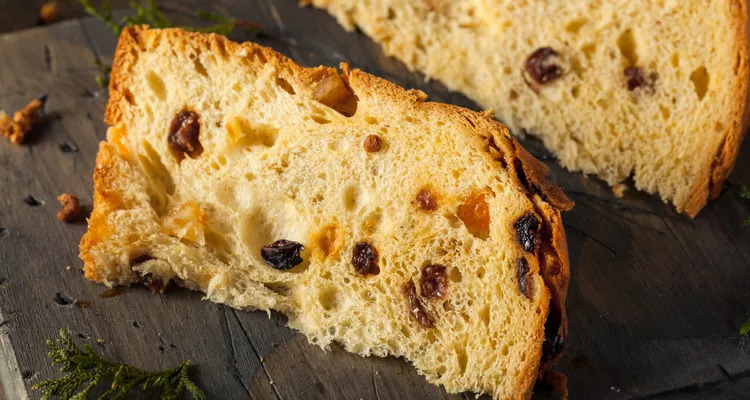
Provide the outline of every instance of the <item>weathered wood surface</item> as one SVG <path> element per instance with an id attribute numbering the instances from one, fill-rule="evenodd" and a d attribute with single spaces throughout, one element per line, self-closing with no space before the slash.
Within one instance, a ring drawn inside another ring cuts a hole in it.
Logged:
<path id="1" fill-rule="evenodd" d="M 132 288 L 116 298 L 99 298 L 104 287 L 83 280 L 77 248 L 86 223 L 64 224 L 56 220 L 57 195 L 66 191 L 80 196 L 85 207 L 91 207 L 93 164 L 98 142 L 105 137 L 105 124 L 101 121 L 107 92 L 96 85 L 91 59 L 97 56 L 110 62 L 116 40 L 101 22 L 85 18 L 0 36 L 0 109 L 14 110 L 41 93 L 49 94 L 48 113 L 27 146 L 18 147 L 0 139 L 0 276 L 0 399 L 39 398 L 32 384 L 58 374 L 46 359 L 45 339 L 55 337 L 60 327 L 68 327 L 109 357 L 145 368 L 164 368 L 190 358 L 196 367 L 191 371 L 212 399 L 298 399 L 471 399 L 474 395 L 451 396 L 425 382 L 405 361 L 391 358 L 359 358 L 337 348 L 325 353 L 285 326 L 283 315 L 240 311 L 202 301 L 200 294 L 179 290 L 157 296 L 142 288 Z M 744 399 L 750 396 L 750 339 L 739 336 L 739 327 L 750 314 L 750 229 L 741 224 L 750 213 L 750 202 L 739 199 L 737 183 L 750 183 L 750 144 L 746 143 L 726 191 L 694 220 L 679 215 L 655 197 L 631 191 L 619 200 L 598 180 L 562 170 L 534 140 L 524 140 L 525 145 L 552 168 L 578 206 L 564 216 L 574 274 L 567 304 L 570 315 L 570 344 L 557 369 L 568 374 L 572 399 Z M 402 64 L 383 55 L 379 48 L 360 33 L 345 33 L 325 12 L 297 7 L 297 0 L 226 0 L 214 2 L 194 1 L 170 7 L 180 19 L 196 7 L 263 23 L 268 34 L 255 39 L 307 65 L 336 65 L 340 60 L 409 87 L 423 89 L 432 99 L 477 108 L 472 102 L 406 69 Z M 55 302 L 58 293 L 64 298 L 90 301 L 90 309 Z M 22 201 L 29 193 L 45 203 L 32 208 Z M 65 153 L 59 145 L 72 142 L 79 151 Z"/>

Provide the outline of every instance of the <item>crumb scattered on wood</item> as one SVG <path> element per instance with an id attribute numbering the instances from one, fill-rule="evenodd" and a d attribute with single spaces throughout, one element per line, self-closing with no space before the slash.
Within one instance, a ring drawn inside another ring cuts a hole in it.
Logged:
<path id="1" fill-rule="evenodd" d="M 56 1 L 50 1 L 43 4 L 40 9 L 39 14 L 39 22 L 42 24 L 48 24 L 52 23 L 56 21 L 58 16 L 58 5 Z"/>
<path id="2" fill-rule="evenodd" d="M 615 197 L 620 198 L 622 198 L 627 190 L 628 190 L 628 186 L 623 183 L 619 183 L 612 186 L 612 191 Z"/>
<path id="3" fill-rule="evenodd" d="M 105 340 L 101 339 L 102 338 L 97 338 L 96 341 L 97 343 L 101 344 L 105 343 Z"/>
<path id="4" fill-rule="evenodd" d="M 0 135 L 6 138 L 15 144 L 22 144 L 26 136 L 33 128 L 38 121 L 43 107 L 46 100 L 46 95 L 33 100 L 22 109 L 15 112 L 12 119 L 4 112 L 0 111 Z"/>
<path id="5" fill-rule="evenodd" d="M 91 308 L 91 304 L 89 301 L 83 300 L 76 300 L 74 304 L 80 308 L 89 309 Z"/>
<path id="6" fill-rule="evenodd" d="M 70 222 L 75 219 L 78 214 L 80 209 L 79 202 L 78 198 L 68 193 L 64 193 L 57 197 L 63 207 L 57 214 L 57 218 L 61 221 L 66 222 Z"/>
<path id="7" fill-rule="evenodd" d="M 69 265 L 64 268 L 69 271 L 70 269 L 71 271 L 71 265 L 70 267 Z"/>
<path id="8" fill-rule="evenodd" d="M 105 290 L 98 295 L 102 298 L 109 298 L 121 295 L 121 294 L 126 293 L 124 289 L 120 287 L 116 287 Z"/>

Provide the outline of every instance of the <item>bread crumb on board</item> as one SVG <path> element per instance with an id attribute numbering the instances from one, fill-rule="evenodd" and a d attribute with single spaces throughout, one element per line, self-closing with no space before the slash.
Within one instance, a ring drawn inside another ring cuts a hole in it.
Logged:
<path id="1" fill-rule="evenodd" d="M 56 21 L 58 16 L 58 6 L 57 1 L 50 1 L 45 3 L 40 7 L 39 14 L 39 23 L 44 24 L 50 24 Z"/>
<path id="2" fill-rule="evenodd" d="M 612 186 L 612 191 L 615 197 L 619 198 L 623 198 L 625 193 L 629 188 L 627 184 L 621 183 L 619 183 Z"/>
<path id="3" fill-rule="evenodd" d="M 61 221 L 66 222 L 70 222 L 74 220 L 79 213 L 80 207 L 78 198 L 68 193 L 63 193 L 57 198 L 63 207 L 57 214 L 57 218 Z"/>
<path id="4" fill-rule="evenodd" d="M 38 121 L 45 103 L 47 95 L 43 95 L 27 104 L 23 109 L 15 112 L 12 119 L 4 112 L 0 110 L 0 135 L 8 139 L 14 144 L 22 144 L 26 136 L 33 128 Z"/>

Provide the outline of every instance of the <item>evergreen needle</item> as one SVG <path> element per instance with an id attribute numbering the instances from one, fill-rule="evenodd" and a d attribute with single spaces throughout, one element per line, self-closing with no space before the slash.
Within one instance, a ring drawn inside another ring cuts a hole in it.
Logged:
<path id="1" fill-rule="evenodd" d="M 173 368 L 161 371 L 148 371 L 104 359 L 87 343 L 82 349 L 73 342 L 69 329 L 60 329 L 58 341 L 48 340 L 47 345 L 50 350 L 48 356 L 54 365 L 59 365 L 61 371 L 65 374 L 62 378 L 43 380 L 32 387 L 42 391 L 42 399 L 46 400 L 54 397 L 64 400 L 86 400 L 92 390 L 104 382 L 112 382 L 107 390 L 99 396 L 97 400 L 122 400 L 134 389 L 144 392 L 155 392 L 160 394 L 162 400 L 177 400 L 185 390 L 196 400 L 205 400 L 205 393 L 188 377 L 189 360 Z"/>

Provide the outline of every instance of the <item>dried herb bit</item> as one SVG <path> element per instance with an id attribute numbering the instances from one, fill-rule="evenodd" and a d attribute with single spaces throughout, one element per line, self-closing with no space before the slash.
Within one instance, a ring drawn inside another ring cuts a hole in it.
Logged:
<path id="1" fill-rule="evenodd" d="M 744 322 L 740 328 L 740 334 L 743 335 L 750 333 L 750 319 L 749 319 L 745 322 Z"/>
<path id="2" fill-rule="evenodd" d="M 98 398 L 99 400 L 110 399 L 124 399 L 132 390 L 139 390 L 144 393 L 158 392 L 163 400 L 172 400 L 180 398 L 185 391 L 189 392 L 194 400 L 202 400 L 206 398 L 205 393 L 188 376 L 189 361 L 167 370 L 153 372 L 143 370 L 123 364 L 107 360 L 98 355 L 89 344 L 85 344 L 83 350 L 71 340 L 70 330 L 61 328 L 57 342 L 48 339 L 47 344 L 50 350 L 48 356 L 54 365 L 60 365 L 61 372 L 65 374 L 62 378 L 43 380 L 32 387 L 43 392 L 41 399 L 45 400 L 57 395 L 61 399 L 86 399 L 95 388 L 104 382 L 111 382 L 111 385 L 101 387 L 107 389 Z"/>
<path id="3" fill-rule="evenodd" d="M 264 246 L 261 250 L 261 256 L 266 263 L 275 269 L 284 270 L 288 270 L 301 263 L 303 260 L 300 255 L 301 251 L 304 250 L 304 246 L 298 242 L 282 239 L 276 241 L 270 245 Z"/>

